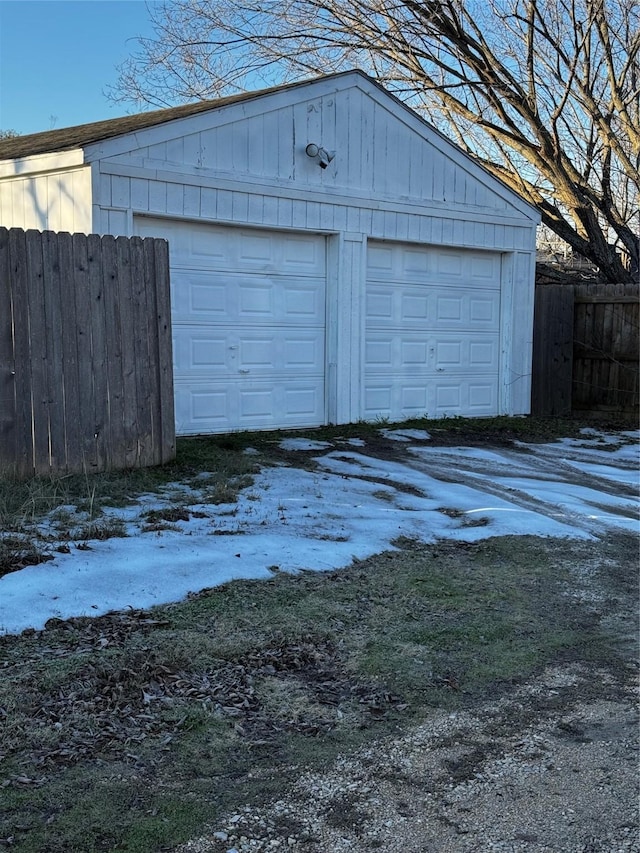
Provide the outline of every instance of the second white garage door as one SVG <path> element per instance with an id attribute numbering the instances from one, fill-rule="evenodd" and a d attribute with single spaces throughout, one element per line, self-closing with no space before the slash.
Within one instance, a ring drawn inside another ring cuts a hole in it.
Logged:
<path id="1" fill-rule="evenodd" d="M 387 418 L 393 421 L 422 416 L 439 417 L 447 415 L 484 416 L 497 414 L 499 403 L 500 272 L 500 255 L 496 253 L 455 250 L 370 241 L 368 248 L 366 304 L 364 415 L 366 419 Z"/>
<path id="2" fill-rule="evenodd" d="M 136 220 L 136 234 L 168 238 L 170 250 L 176 422 L 178 434 L 193 434 L 269 428 L 315 426 L 325 423 L 325 344 L 326 280 L 325 242 L 322 236 L 293 234 L 252 229 L 140 218 Z"/>

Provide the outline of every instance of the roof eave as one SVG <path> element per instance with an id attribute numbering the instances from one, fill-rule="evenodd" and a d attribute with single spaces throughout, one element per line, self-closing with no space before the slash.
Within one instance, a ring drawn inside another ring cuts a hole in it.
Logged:
<path id="1" fill-rule="evenodd" d="M 0 161 L 0 178 L 13 178 L 37 174 L 67 170 L 86 165 L 84 148 L 77 148 L 49 152 Z"/>

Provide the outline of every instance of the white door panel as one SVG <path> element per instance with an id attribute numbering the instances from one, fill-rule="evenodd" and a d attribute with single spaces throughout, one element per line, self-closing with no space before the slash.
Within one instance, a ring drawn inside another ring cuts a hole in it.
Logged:
<path id="1" fill-rule="evenodd" d="M 372 242 L 368 246 L 366 305 L 364 412 L 366 418 L 386 417 L 394 421 L 417 416 L 468 415 L 497 414 L 500 346 L 500 255 L 495 253 Z"/>
<path id="2" fill-rule="evenodd" d="M 318 235 L 303 235 L 139 217 L 136 221 L 136 231 L 143 236 L 160 236 L 169 239 L 171 274 L 174 374 L 177 432 L 183 434 L 322 425 L 325 421 L 325 348 L 326 278 L 324 238 Z"/>

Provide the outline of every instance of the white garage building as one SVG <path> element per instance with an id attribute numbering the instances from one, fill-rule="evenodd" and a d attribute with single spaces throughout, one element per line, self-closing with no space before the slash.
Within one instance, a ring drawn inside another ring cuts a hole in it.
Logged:
<path id="1" fill-rule="evenodd" d="M 170 243 L 176 425 L 180 434 L 308 426 L 385 418 L 395 421 L 414 416 L 521 414 L 529 412 L 537 211 L 367 76 L 354 71 L 270 90 L 0 141 L 0 226 L 165 237 Z"/>

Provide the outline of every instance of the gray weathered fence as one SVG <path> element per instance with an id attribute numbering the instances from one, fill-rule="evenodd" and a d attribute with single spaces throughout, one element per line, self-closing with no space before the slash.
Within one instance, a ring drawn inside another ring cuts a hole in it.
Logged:
<path id="1" fill-rule="evenodd" d="M 640 399 L 639 392 L 640 327 L 639 323 L 640 289 L 639 284 L 574 284 L 540 285 L 536 287 L 532 388 L 532 413 L 541 416 L 562 416 L 578 411 L 596 413 L 637 414 Z"/>
<path id="2" fill-rule="evenodd" d="M 168 248 L 165 240 L 0 229 L 0 471 L 20 477 L 145 466 L 163 463 L 174 457 L 175 449 Z"/>

